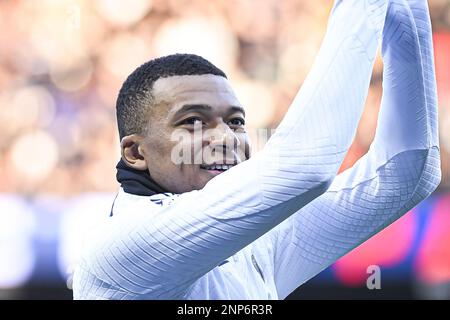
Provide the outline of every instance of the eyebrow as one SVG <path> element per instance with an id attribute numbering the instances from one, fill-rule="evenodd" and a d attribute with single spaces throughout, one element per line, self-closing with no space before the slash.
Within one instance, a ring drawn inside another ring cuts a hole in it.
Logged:
<path id="1" fill-rule="evenodd" d="M 211 112 L 213 108 L 209 105 L 203 104 L 185 104 L 187 105 L 183 105 L 180 109 L 176 111 L 173 117 L 176 117 L 180 115 L 189 112 L 196 111 Z M 238 112 L 242 113 L 245 118 L 245 111 L 242 107 L 238 106 L 230 106 L 231 111 L 230 113 Z"/>

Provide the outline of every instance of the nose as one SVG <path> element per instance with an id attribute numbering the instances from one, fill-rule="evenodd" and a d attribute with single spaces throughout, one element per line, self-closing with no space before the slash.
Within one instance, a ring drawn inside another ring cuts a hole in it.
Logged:
<path id="1" fill-rule="evenodd" d="M 241 158 L 239 146 L 241 143 L 233 130 L 225 123 L 220 123 L 213 128 L 209 129 L 204 132 L 204 146 L 206 147 L 203 151 L 203 157 L 207 163 L 211 163 L 215 162 L 222 163 L 239 163 Z"/>
<path id="2" fill-rule="evenodd" d="M 240 141 L 232 129 L 228 125 L 224 124 L 218 124 L 215 128 L 207 130 L 205 134 L 205 138 L 211 148 L 234 148 L 240 145 Z"/>

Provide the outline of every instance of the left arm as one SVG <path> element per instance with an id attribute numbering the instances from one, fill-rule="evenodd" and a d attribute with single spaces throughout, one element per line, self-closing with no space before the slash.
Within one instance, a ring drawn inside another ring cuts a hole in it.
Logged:
<path id="1" fill-rule="evenodd" d="M 396 220 L 432 193 L 440 182 L 440 163 L 438 137 L 436 92 L 431 39 L 431 29 L 426 0 L 417 0 L 410 9 L 405 0 L 392 0 L 389 5 L 383 35 L 382 57 L 384 62 L 383 83 L 383 94 L 376 135 L 368 153 L 351 168 L 336 177 L 328 191 L 300 210 L 263 238 L 270 240 L 273 245 L 274 269 L 275 284 L 280 298 L 284 298 L 299 286 L 314 276 L 344 255 Z"/>

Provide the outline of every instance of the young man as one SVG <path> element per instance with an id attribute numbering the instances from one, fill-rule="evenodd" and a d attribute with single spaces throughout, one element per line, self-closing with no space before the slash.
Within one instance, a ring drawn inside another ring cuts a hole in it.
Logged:
<path id="1" fill-rule="evenodd" d="M 426 1 L 382 0 L 344 0 L 335 2 L 324 41 L 312 70 L 281 123 L 262 151 L 250 157 L 244 123 L 245 114 L 223 72 L 202 58 L 191 55 L 174 55 L 150 61 L 133 72 L 123 85 L 116 104 L 122 153 L 117 176 L 121 186 L 108 222 L 93 233 L 74 277 L 74 299 L 283 299 L 299 286 L 408 211 L 433 191 L 440 181 L 436 96 L 430 23 Z M 376 136 L 369 152 L 350 169 L 334 177 L 353 139 L 366 97 L 378 40 L 383 33 L 384 89 Z M 173 139 L 174 132 L 186 132 L 181 141 Z M 183 154 L 183 161 L 176 161 L 180 149 Z"/>

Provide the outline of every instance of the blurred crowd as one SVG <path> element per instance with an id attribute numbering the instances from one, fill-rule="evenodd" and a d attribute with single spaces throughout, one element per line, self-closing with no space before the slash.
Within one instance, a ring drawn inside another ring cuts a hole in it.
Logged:
<path id="1" fill-rule="evenodd" d="M 116 191 L 115 166 L 120 154 L 115 118 L 115 102 L 120 85 L 136 67 L 154 57 L 177 52 L 199 53 L 225 71 L 248 114 L 247 121 L 251 137 L 256 140 L 256 129 L 276 127 L 306 76 L 313 62 L 325 32 L 327 20 L 332 4 L 331 0 L 129 0 L 73 0 L 11 1 L 7 0 L 0 3 L 0 193 L 13 193 L 31 197 L 41 194 L 50 194 L 64 197 L 92 191 Z M 450 190 L 450 0 L 429 0 L 434 31 L 434 41 L 439 95 L 440 129 L 443 176 L 440 191 Z M 366 107 L 355 141 L 341 169 L 348 168 L 367 151 L 374 135 L 382 88 L 381 79 L 382 63 L 379 57 L 376 62 Z"/>

